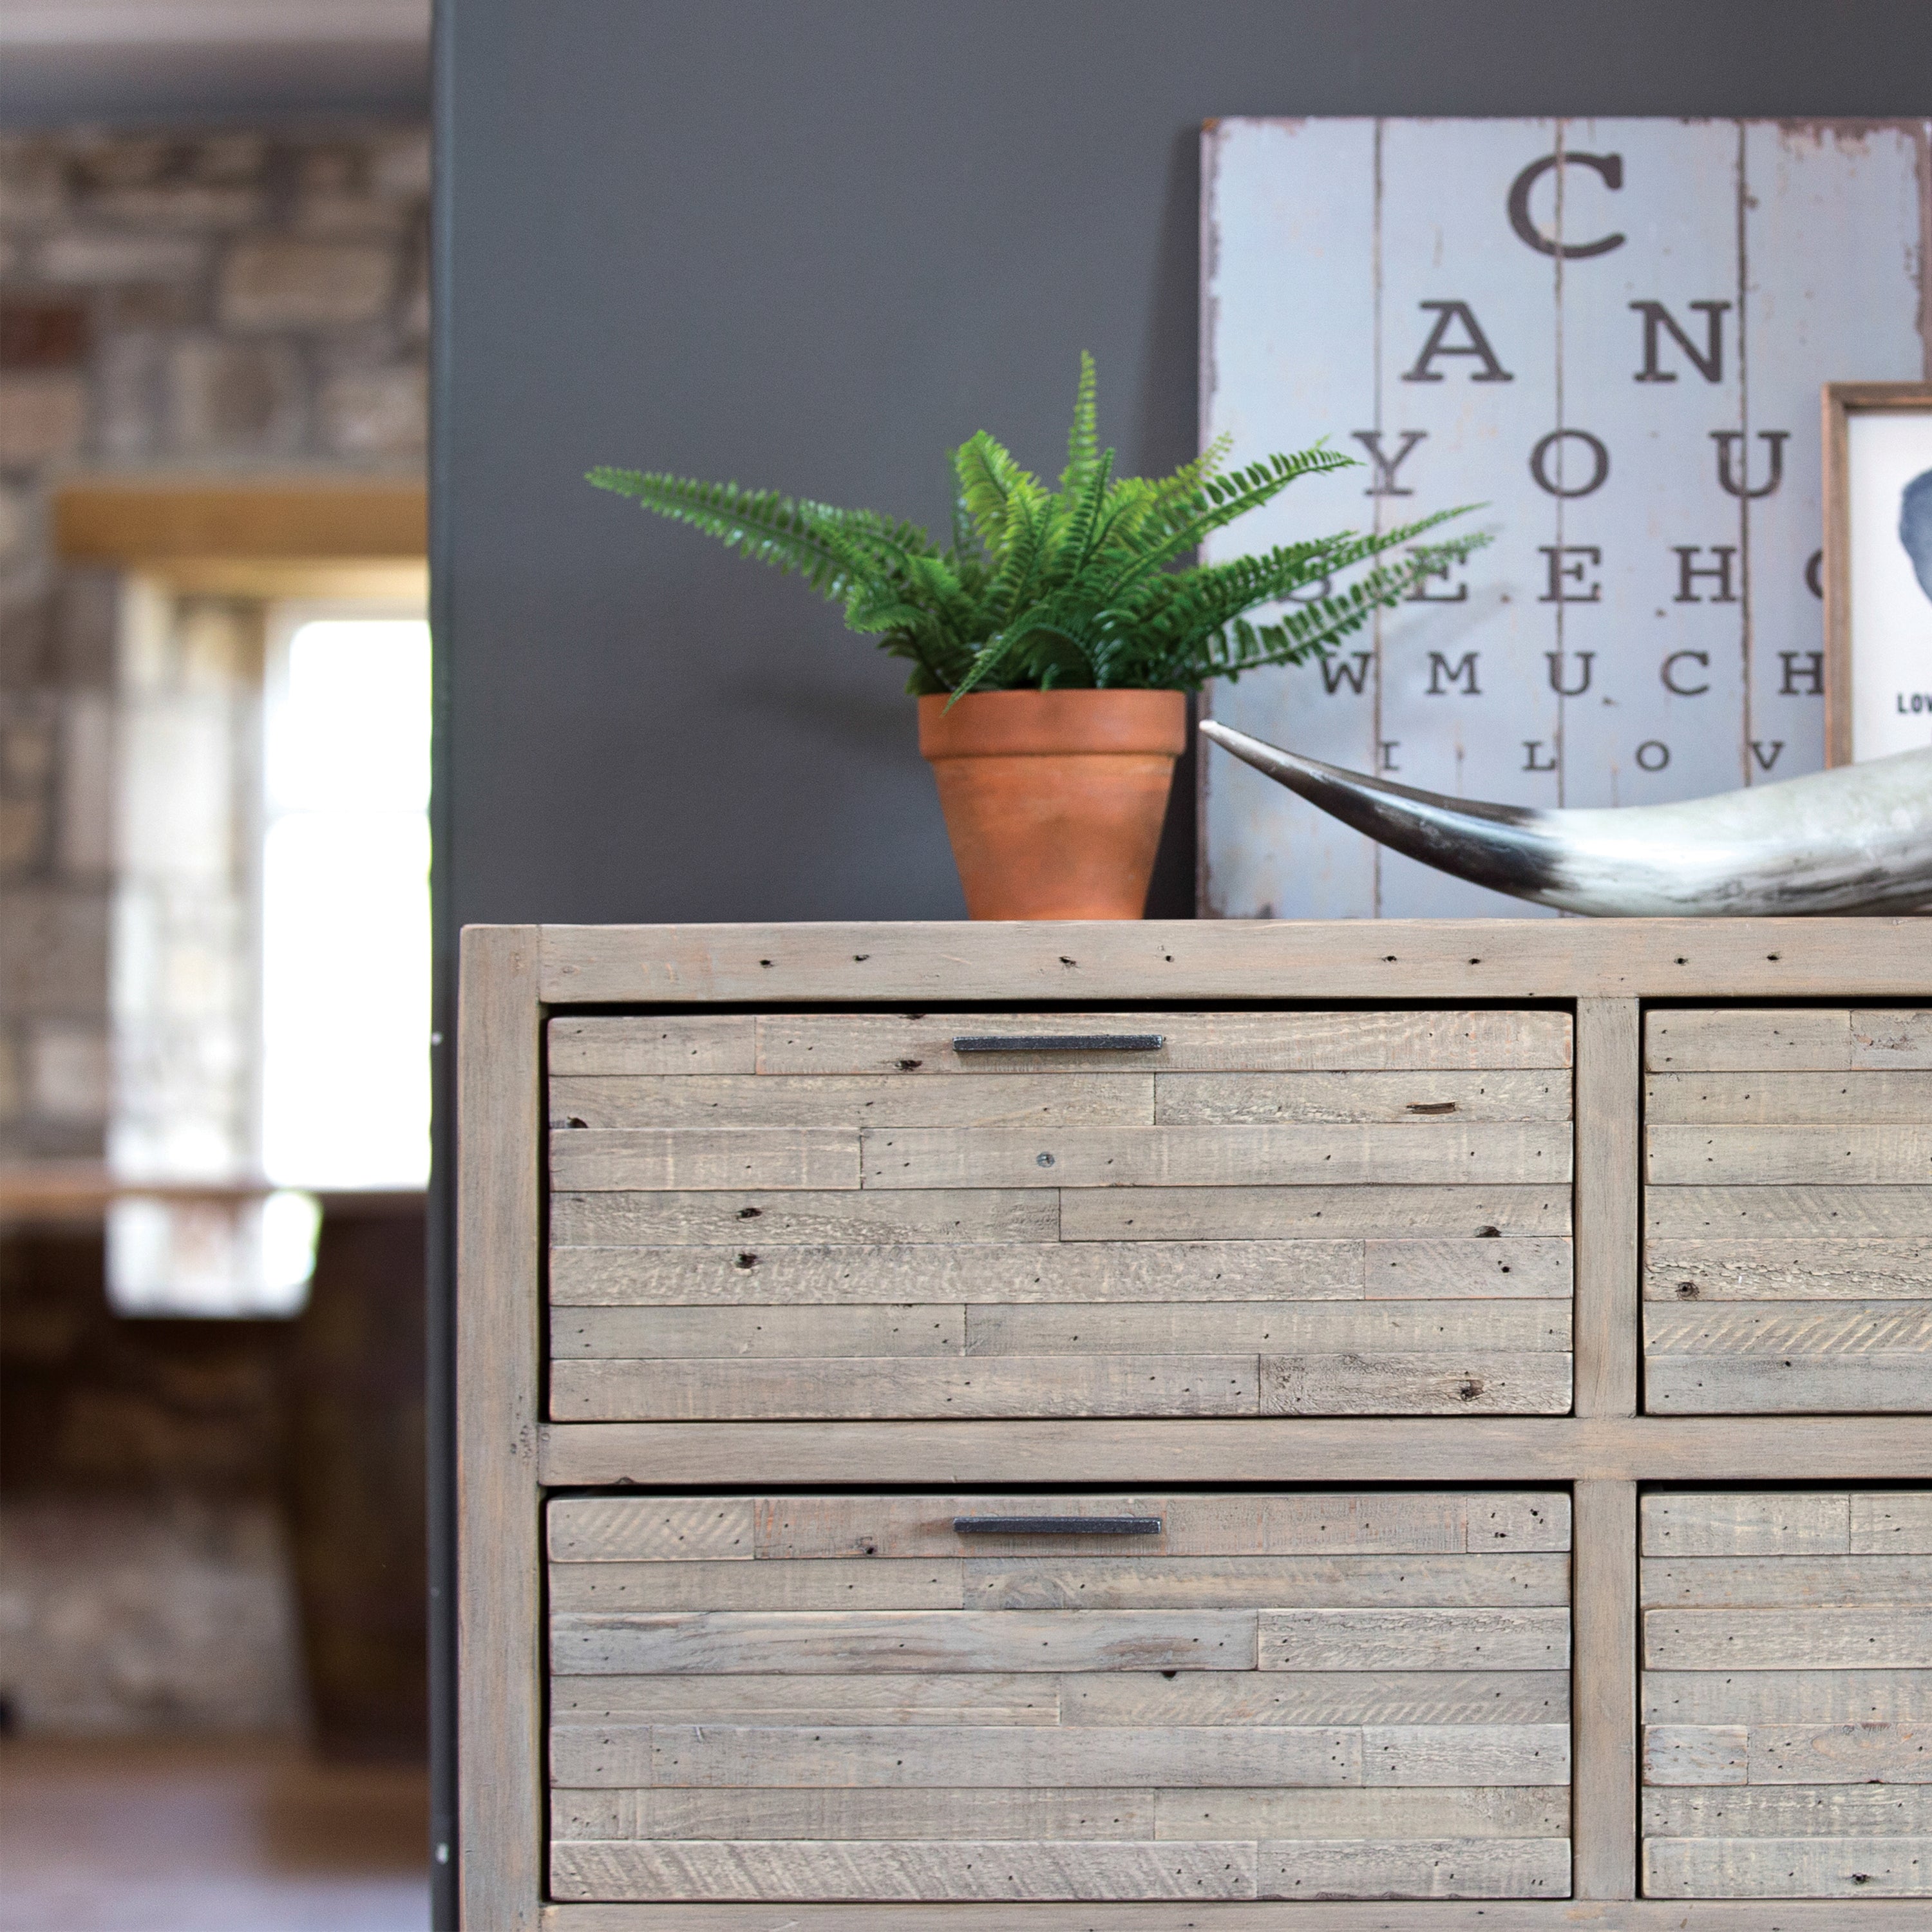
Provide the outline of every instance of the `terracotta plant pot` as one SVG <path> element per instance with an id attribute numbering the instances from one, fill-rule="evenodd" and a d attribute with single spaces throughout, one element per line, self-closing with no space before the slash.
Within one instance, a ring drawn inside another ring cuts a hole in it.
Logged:
<path id="1" fill-rule="evenodd" d="M 970 917 L 991 920 L 1132 920 L 1142 916 L 1175 765 L 1186 741 L 1186 695 L 1179 691 L 1072 690 L 974 693 L 948 707 L 944 695 L 919 698 L 920 750 L 932 764 Z"/>

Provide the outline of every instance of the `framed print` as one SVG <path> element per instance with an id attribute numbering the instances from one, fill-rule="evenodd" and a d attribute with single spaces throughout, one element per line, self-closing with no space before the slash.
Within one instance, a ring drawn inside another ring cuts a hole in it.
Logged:
<path id="1" fill-rule="evenodd" d="M 1826 384 L 1823 392 L 1827 763 L 1837 766 L 1932 746 L 1932 383 L 1875 382 Z"/>
<path id="2" fill-rule="evenodd" d="M 1539 808 L 1670 804 L 1814 772 L 1826 762 L 1820 387 L 1840 376 L 1922 385 L 1931 376 L 1932 124 L 1923 120 L 1227 118 L 1205 130 L 1203 167 L 1202 436 L 1230 436 L 1236 464 L 1328 439 L 1358 466 L 1307 480 L 1205 546 L 1208 562 L 1337 528 L 1378 529 L 1463 505 L 1492 544 L 1370 622 L 1328 657 L 1210 686 L 1206 708 L 1222 724 L 1329 764 L 1447 796 Z M 1216 752 L 1201 760 L 1201 912 L 1224 917 L 1532 917 L 1550 914 L 1394 853 Z"/>

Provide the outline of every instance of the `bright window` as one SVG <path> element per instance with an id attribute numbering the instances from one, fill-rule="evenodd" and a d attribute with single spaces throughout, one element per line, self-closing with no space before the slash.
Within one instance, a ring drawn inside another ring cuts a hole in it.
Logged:
<path id="1" fill-rule="evenodd" d="M 430 975 L 429 801 L 431 702 L 430 632 L 420 618 L 311 615 L 290 611 L 271 639 L 266 694 L 261 886 L 261 1162 L 266 1180 L 288 1187 L 368 1188 L 423 1186 L 429 1165 Z"/>

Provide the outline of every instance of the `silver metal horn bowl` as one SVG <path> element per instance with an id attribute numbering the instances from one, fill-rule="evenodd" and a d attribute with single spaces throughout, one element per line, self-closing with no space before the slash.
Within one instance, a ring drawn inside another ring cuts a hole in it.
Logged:
<path id="1" fill-rule="evenodd" d="M 1567 910 L 1600 916 L 1728 916 L 1910 912 L 1932 909 L 1932 748 L 1679 803 L 1609 808 L 1540 810 L 1453 798 L 1394 784 L 1298 756 L 1212 722 L 1202 722 L 1202 735 L 1347 824 L 1426 864 L 1506 894 Z"/>

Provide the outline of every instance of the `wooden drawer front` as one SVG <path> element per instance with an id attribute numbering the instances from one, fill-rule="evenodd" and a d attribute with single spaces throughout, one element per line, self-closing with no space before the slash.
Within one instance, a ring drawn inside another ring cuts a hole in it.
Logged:
<path id="1" fill-rule="evenodd" d="M 1653 1012 L 1646 1018 L 1645 1322 L 1646 1407 L 1672 1413 L 1932 1410 L 1932 1013 L 1904 1010 L 1732 1010 Z"/>
<path id="2" fill-rule="evenodd" d="M 1363 1494 L 992 1495 L 557 1499 L 549 1506 L 553 1896 L 566 1901 L 1566 1897 L 1569 1888 L 1569 1502 L 1564 1492 L 1412 1492 Z M 958 1516 L 1157 1517 L 1158 1535 L 961 1534 Z"/>
<path id="3" fill-rule="evenodd" d="M 1652 1494 L 1642 1502 L 1644 1891 L 1663 1898 L 1932 1896 L 1932 1492 Z"/>
<path id="4" fill-rule="evenodd" d="M 551 1413 L 566 1420 L 851 1418 L 1562 1413 L 1570 1406 L 1570 1020 L 1540 1012 L 798 1016 L 558 1018 L 550 1025 Z M 1153 1051 L 956 1051 L 958 1036 L 1161 1036 Z"/>

